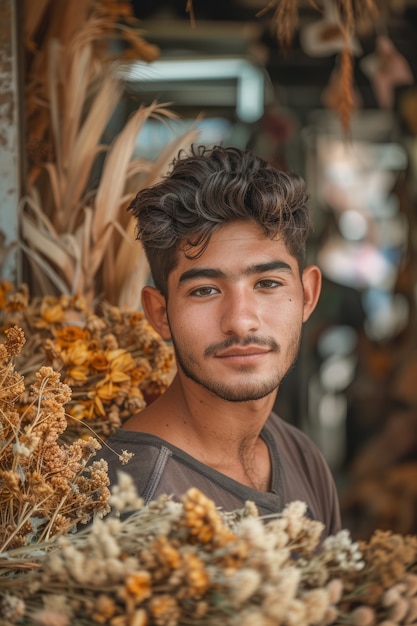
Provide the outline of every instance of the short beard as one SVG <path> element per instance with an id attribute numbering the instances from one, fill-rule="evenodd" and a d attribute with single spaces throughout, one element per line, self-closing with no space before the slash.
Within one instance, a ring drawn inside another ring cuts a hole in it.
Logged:
<path id="1" fill-rule="evenodd" d="M 272 378 L 263 381 L 254 385 L 250 381 L 237 387 L 231 387 L 221 381 L 201 379 L 185 362 L 177 346 L 173 337 L 171 335 L 171 340 L 173 344 L 176 356 L 177 364 L 186 377 L 223 400 L 235 403 L 243 403 L 261 399 L 277 391 L 286 372 L 282 376 L 278 373 Z M 247 345 L 251 344 L 262 345 L 270 345 L 273 350 L 279 351 L 279 346 L 272 340 L 248 338 L 242 342 L 236 338 L 227 340 L 223 343 L 210 346 L 205 350 L 205 357 L 211 356 L 218 350 L 235 345 Z M 291 368 L 299 351 L 299 340 L 294 351 L 294 359 L 290 366 Z M 243 374 L 247 371 L 243 366 L 241 370 Z M 247 373 L 248 378 L 251 373 Z"/>

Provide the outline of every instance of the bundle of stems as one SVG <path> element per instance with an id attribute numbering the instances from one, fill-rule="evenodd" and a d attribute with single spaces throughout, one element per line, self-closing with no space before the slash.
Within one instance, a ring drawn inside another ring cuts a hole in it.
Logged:
<path id="1" fill-rule="evenodd" d="M 24 332 L 15 325 L 6 331 L 6 341 L 0 344 L 0 430 L 1 434 L 0 459 L 0 553 L 4 555 L 7 550 L 35 544 L 59 534 L 67 534 L 80 522 L 87 522 L 96 514 L 102 515 L 108 512 L 109 483 L 106 464 L 101 461 L 93 462 L 86 471 L 87 463 L 101 445 L 95 437 L 79 439 L 68 445 L 59 441 L 67 426 L 67 422 L 64 406 L 71 397 L 71 388 L 62 382 L 58 373 L 48 366 L 40 367 L 31 385 L 27 385 L 24 376 L 15 369 L 15 361 L 25 342 Z M 22 395 L 26 395 L 25 405 L 19 405 Z"/>
<path id="2" fill-rule="evenodd" d="M 151 62 L 158 56 L 158 49 L 144 39 L 127 1 L 115 2 L 108 0 L 45 0 L 34 3 L 28 0 L 25 4 L 26 78 L 27 171 L 26 192 L 20 204 L 21 247 L 29 269 L 31 290 L 34 295 L 61 294 L 85 296 L 91 305 L 99 298 L 114 304 L 134 308 L 138 305 L 140 289 L 149 274 L 142 247 L 136 242 L 132 219 L 126 210 L 135 193 L 141 188 L 157 182 L 166 172 L 170 163 L 182 148 L 187 148 L 198 136 L 194 128 L 176 138 L 164 148 L 155 160 L 135 158 L 135 149 L 139 132 L 150 117 L 168 122 L 177 116 L 165 105 L 155 102 L 148 106 L 140 105 L 107 147 L 104 138 L 124 93 L 118 64 L 133 59 Z"/>
<path id="3" fill-rule="evenodd" d="M 369 542 L 353 543 L 346 529 L 321 541 L 322 524 L 307 517 L 305 504 L 298 501 L 288 504 L 282 513 L 270 519 L 259 518 L 254 504 L 248 503 L 240 510 L 223 513 L 197 489 L 190 488 L 178 503 L 164 496 L 145 506 L 137 495 L 130 476 L 122 472 L 109 500 L 113 513 L 77 533 L 0 554 L 0 608 L 4 623 L 28 626 L 58 626 L 106 624 L 110 626 L 241 626 L 378 626 L 415 625 L 417 610 L 417 538 L 377 531 Z"/>

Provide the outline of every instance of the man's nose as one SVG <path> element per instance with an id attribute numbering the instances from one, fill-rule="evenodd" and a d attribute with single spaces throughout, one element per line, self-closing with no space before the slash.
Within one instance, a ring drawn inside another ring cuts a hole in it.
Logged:
<path id="1" fill-rule="evenodd" d="M 259 330 L 260 324 L 258 307 L 256 303 L 256 298 L 253 292 L 248 293 L 241 289 L 233 289 L 226 295 L 223 307 L 221 323 L 221 329 L 224 334 L 239 336 L 244 337 Z"/>

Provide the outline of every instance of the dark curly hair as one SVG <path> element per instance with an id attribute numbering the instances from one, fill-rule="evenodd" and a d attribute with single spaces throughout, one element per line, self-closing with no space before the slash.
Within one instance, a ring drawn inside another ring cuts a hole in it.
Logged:
<path id="1" fill-rule="evenodd" d="M 216 146 L 210 149 L 192 146 L 189 154 L 180 153 L 173 163 L 170 173 L 159 183 L 140 191 L 129 207 L 137 221 L 137 239 L 142 242 L 156 287 L 166 296 L 168 275 L 176 266 L 180 249 L 190 258 L 196 258 L 203 253 L 213 232 L 225 224 L 235 221 L 254 221 L 263 228 L 265 235 L 271 239 L 279 233 L 291 255 L 297 259 L 300 269 L 304 266 L 306 241 L 311 229 L 311 218 L 307 203 L 308 199 L 304 180 L 297 174 L 279 171 L 251 152 L 232 147 Z"/>

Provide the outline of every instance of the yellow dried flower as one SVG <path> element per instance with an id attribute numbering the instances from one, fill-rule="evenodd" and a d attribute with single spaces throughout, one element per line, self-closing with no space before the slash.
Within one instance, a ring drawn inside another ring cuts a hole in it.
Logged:
<path id="1" fill-rule="evenodd" d="M 40 307 L 40 319 L 36 322 L 36 326 L 40 328 L 45 327 L 50 324 L 55 324 L 59 322 L 63 322 L 65 318 L 64 309 L 63 311 L 62 305 L 57 298 L 53 297 L 45 296 L 42 300 Z"/>

